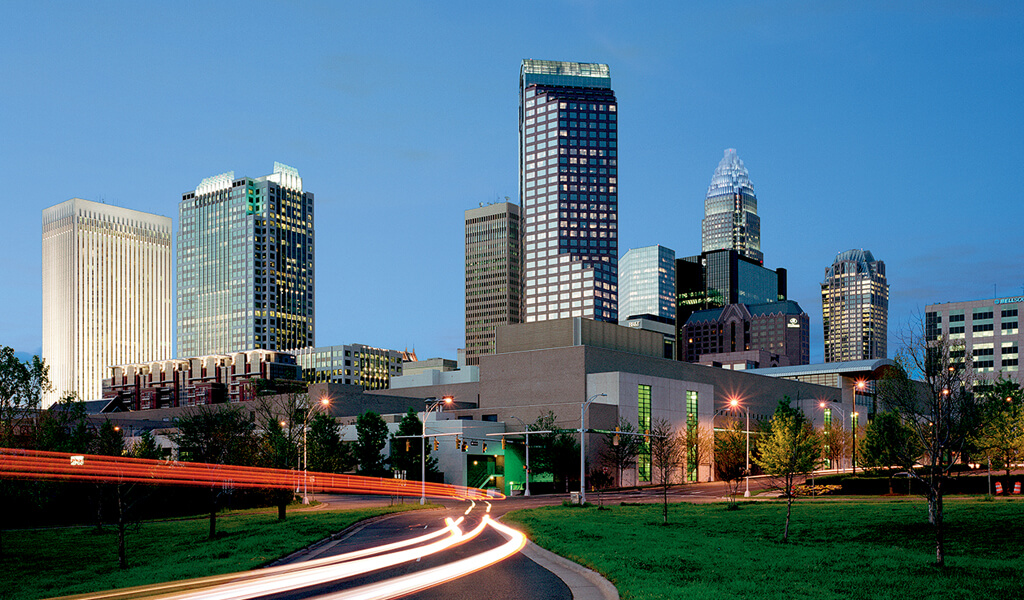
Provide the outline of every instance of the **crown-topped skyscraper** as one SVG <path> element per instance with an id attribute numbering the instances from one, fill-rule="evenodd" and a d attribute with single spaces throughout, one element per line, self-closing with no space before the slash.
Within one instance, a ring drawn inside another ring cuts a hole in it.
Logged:
<path id="1" fill-rule="evenodd" d="M 705 215 L 702 221 L 702 252 L 729 249 L 737 250 L 743 256 L 764 264 L 760 244 L 760 220 L 757 214 L 757 200 L 746 168 L 734 149 L 727 149 L 712 178 L 705 200 Z"/>

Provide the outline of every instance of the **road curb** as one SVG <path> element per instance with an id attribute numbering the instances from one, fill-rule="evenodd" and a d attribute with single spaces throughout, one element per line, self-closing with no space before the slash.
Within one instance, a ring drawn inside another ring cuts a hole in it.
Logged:
<path id="1" fill-rule="evenodd" d="M 619 600 L 619 593 L 613 584 L 598 573 L 541 547 L 528 540 L 525 546 L 520 550 L 524 555 L 560 578 L 570 589 L 572 593 L 573 600 Z"/>

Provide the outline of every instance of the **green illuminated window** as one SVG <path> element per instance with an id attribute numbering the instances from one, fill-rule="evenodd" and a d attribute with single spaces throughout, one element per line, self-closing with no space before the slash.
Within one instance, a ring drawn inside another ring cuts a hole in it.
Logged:
<path id="1" fill-rule="evenodd" d="M 651 386 L 643 384 L 638 384 L 638 429 L 642 432 L 649 432 L 651 425 Z M 651 459 L 649 442 L 646 438 L 642 445 L 638 459 L 637 464 L 639 479 L 643 481 L 651 481 Z"/>
<path id="2" fill-rule="evenodd" d="M 686 402 L 687 424 L 688 430 L 692 432 L 697 428 L 697 416 L 698 392 L 690 390 L 686 392 Z M 693 482 L 697 481 L 698 475 L 697 452 L 697 440 L 693 438 L 687 452 L 687 480 Z"/>

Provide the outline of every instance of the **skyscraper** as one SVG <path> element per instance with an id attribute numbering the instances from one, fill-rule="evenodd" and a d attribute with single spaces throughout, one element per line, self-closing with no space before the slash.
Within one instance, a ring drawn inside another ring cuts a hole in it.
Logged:
<path id="1" fill-rule="evenodd" d="M 255 349 L 273 350 L 314 346 L 314 224 L 313 193 L 304 190 L 297 169 L 275 162 L 273 174 L 257 178 L 235 178 L 233 171 L 204 179 L 196 189 L 182 194 L 177 241 L 177 357 L 187 357 Z"/>
<path id="2" fill-rule="evenodd" d="M 825 362 L 835 362 L 887 358 L 887 320 L 889 289 L 886 279 L 884 262 L 875 260 L 870 251 L 854 249 L 839 253 L 834 262 L 826 271 L 825 281 L 821 285 L 825 352 L 824 357 Z"/>
<path id="3" fill-rule="evenodd" d="M 43 210 L 42 216 L 42 357 L 48 366 L 53 391 L 43 397 L 43 407 L 48 406 L 69 393 L 75 393 L 82 401 L 102 398 L 102 380 L 108 376 L 107 367 L 118 364 L 171 358 L 171 218 L 75 198 Z"/>
<path id="4" fill-rule="evenodd" d="M 521 243 L 520 206 L 514 203 L 502 202 L 465 211 L 465 323 L 466 365 L 478 365 L 481 355 L 494 353 L 495 331 L 497 326 L 521 322 L 520 314 L 521 306 L 520 247 Z"/>
<path id="5" fill-rule="evenodd" d="M 658 245 L 629 249 L 622 257 L 619 266 L 618 314 L 620 324 L 632 317 L 648 315 L 669 319 L 674 323 L 675 317 L 675 252 L 671 249 Z"/>
<path id="6" fill-rule="evenodd" d="M 534 322 L 575 316 L 617 322 L 617 106 L 608 65 L 534 60 L 522 62 L 520 81 L 520 197 L 523 214 L 523 234 L 524 322 Z"/>
<path id="7" fill-rule="evenodd" d="M 702 224 L 702 253 L 718 250 L 731 249 L 739 251 L 742 256 L 763 264 L 763 257 L 760 244 L 760 220 L 757 214 L 757 201 L 747 170 L 734 149 L 727 149 L 712 178 L 705 198 L 705 214 Z"/>

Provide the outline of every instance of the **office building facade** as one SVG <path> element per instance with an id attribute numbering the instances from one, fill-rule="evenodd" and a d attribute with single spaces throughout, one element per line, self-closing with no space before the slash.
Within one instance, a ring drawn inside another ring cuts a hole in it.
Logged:
<path id="1" fill-rule="evenodd" d="M 705 215 L 702 221 L 702 252 L 706 253 L 718 250 L 737 250 L 741 256 L 763 265 L 763 256 L 760 243 L 760 221 L 757 211 L 757 201 L 747 170 L 734 149 L 727 149 L 714 173 L 705 198 Z"/>
<path id="2" fill-rule="evenodd" d="M 795 301 L 789 300 L 750 305 L 732 304 L 722 308 L 697 311 L 691 315 L 683 327 L 683 334 L 686 341 L 684 361 L 703 364 L 707 360 L 724 364 L 732 362 L 728 354 L 761 351 L 768 353 L 768 360 L 753 359 L 743 356 L 737 364 L 757 363 L 753 367 L 804 365 L 809 363 L 809 317 Z"/>
<path id="3" fill-rule="evenodd" d="M 887 321 L 889 290 L 887 282 L 884 262 L 876 260 L 870 251 L 855 249 L 839 253 L 831 266 L 826 269 L 825 281 L 821 285 L 825 353 L 824 362 L 837 362 L 880 359 L 887 357 Z"/>
<path id="4" fill-rule="evenodd" d="M 519 132 L 520 196 L 523 220 L 523 322 L 532 322 L 577 316 L 617 323 L 618 230 L 617 141 L 617 104 L 607 65 L 535 60 L 524 60 L 521 66 Z"/>
<path id="5" fill-rule="evenodd" d="M 42 357 L 48 366 L 53 390 L 42 397 L 44 408 L 71 392 L 82 400 L 98 400 L 102 394 L 102 383 L 109 365 L 132 361 L 165 359 L 171 356 L 172 325 L 171 286 L 171 218 L 75 198 L 42 211 Z"/>
<path id="6" fill-rule="evenodd" d="M 926 305 L 925 311 L 925 333 L 927 342 L 937 342 L 940 338 L 955 346 L 962 344 L 963 348 L 953 349 L 971 356 L 975 391 L 983 392 L 1000 378 L 1009 379 L 1024 384 L 1019 368 L 1019 350 L 1022 340 L 1019 324 L 1020 314 L 1024 306 L 1024 296 L 980 300 Z"/>
<path id="7" fill-rule="evenodd" d="M 669 319 L 674 323 L 675 313 L 675 251 L 659 245 L 629 249 L 621 258 L 619 264 L 619 274 L 618 305 L 619 323 L 623 324 L 633 318 L 646 315 Z"/>
<path id="8" fill-rule="evenodd" d="M 221 354 L 250 349 L 281 349 L 314 346 L 314 220 L 313 193 L 303 190 L 302 180 L 296 169 L 275 162 L 273 174 L 256 178 L 235 178 L 233 171 L 204 179 L 196 189 L 182 194 L 177 241 L 177 289 L 176 356 Z"/>
<path id="9" fill-rule="evenodd" d="M 465 362 L 469 365 L 479 365 L 480 355 L 493 354 L 495 330 L 497 326 L 521 322 L 521 260 L 520 251 L 522 236 L 520 207 L 514 203 L 502 202 L 465 211 Z"/>
<path id="10" fill-rule="evenodd" d="M 337 383 L 361 386 L 365 389 L 389 389 L 392 377 L 402 376 L 404 352 L 373 347 L 359 344 L 301 348 L 289 351 L 294 355 L 298 365 L 302 367 L 304 379 L 310 383 Z"/>

